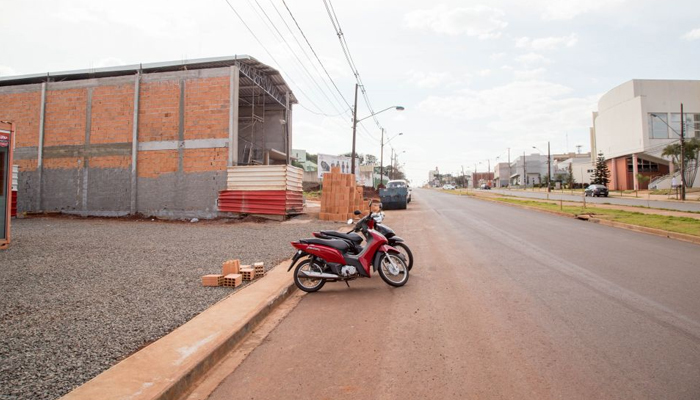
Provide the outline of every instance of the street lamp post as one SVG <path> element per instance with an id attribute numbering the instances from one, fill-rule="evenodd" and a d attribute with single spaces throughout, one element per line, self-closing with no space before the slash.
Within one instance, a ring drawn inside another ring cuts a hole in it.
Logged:
<path id="1" fill-rule="evenodd" d="M 547 193 L 551 192 L 551 158 L 550 147 L 550 143 L 548 140 L 548 158 L 547 163 L 548 167 L 547 176 Z M 533 146 L 533 149 L 535 149 L 541 152 L 536 146 Z"/>
<path id="2" fill-rule="evenodd" d="M 356 129 L 357 123 L 388 110 L 391 109 L 395 109 L 398 111 L 403 111 L 405 108 L 402 106 L 394 106 L 388 107 L 380 111 L 373 113 L 366 117 L 357 120 L 357 94 L 358 86 L 356 83 L 355 94 L 355 106 L 353 110 L 353 133 L 352 152 L 351 169 L 351 173 L 354 174 L 355 172 L 356 143 Z"/>
<path id="3" fill-rule="evenodd" d="M 381 140 L 380 145 L 381 143 L 380 166 L 380 186 L 383 182 L 383 148 L 385 143 L 384 142 L 384 130 L 382 127 L 382 133 Z M 396 137 L 404 134 L 402 132 L 395 135 L 388 140 L 387 140 L 386 144 L 387 144 Z"/>
<path id="4" fill-rule="evenodd" d="M 680 157 L 680 161 L 681 189 L 681 200 L 684 201 L 686 200 L 686 195 L 685 167 L 685 162 L 684 158 L 685 154 L 684 142 L 685 124 L 683 110 L 683 105 L 681 102 L 681 113 L 680 117 L 681 129 L 681 133 L 679 133 L 665 121 L 656 114 L 650 113 L 651 117 L 656 117 L 675 133 L 680 136 L 680 149 L 681 153 Z"/>

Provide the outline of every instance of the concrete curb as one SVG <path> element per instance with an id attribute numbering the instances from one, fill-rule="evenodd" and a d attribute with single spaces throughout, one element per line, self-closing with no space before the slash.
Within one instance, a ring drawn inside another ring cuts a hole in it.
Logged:
<path id="1" fill-rule="evenodd" d="M 127 358 L 61 398 L 67 400 L 109 399 L 152 400 L 169 400 L 178 399 L 188 391 L 213 367 L 220 361 L 251 331 L 280 304 L 297 289 L 286 270 L 292 260 L 287 260 L 269 271 L 266 277 L 225 298 L 169 334 Z"/>
<path id="2" fill-rule="evenodd" d="M 489 201 L 495 203 L 507 205 L 523 209 L 531 210 L 554 215 L 578 219 L 612 227 L 624 229 L 668 238 L 692 243 L 700 245 L 700 237 L 691 235 L 666 231 L 658 229 L 645 227 L 600 219 L 596 218 L 586 218 L 582 219 L 567 213 L 560 212 L 549 210 L 545 210 L 534 207 L 499 201 L 498 200 L 477 196 L 472 196 L 473 198 L 484 201 Z"/>

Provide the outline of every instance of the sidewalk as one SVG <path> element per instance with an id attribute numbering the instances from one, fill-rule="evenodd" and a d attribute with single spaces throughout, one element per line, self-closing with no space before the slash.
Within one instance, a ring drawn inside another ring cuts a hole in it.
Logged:
<path id="1" fill-rule="evenodd" d="M 245 337 L 261 321 L 279 304 L 285 300 L 295 289 L 291 275 L 286 272 L 290 261 L 286 261 L 272 269 L 265 277 L 235 293 L 211 307 L 171 333 L 136 353 L 64 396 L 64 400 L 120 399 L 141 400 L 154 400 L 177 399 L 183 395 Z"/>

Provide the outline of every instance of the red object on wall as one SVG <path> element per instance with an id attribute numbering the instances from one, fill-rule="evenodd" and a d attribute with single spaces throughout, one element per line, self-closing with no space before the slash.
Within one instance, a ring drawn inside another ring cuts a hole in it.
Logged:
<path id="1" fill-rule="evenodd" d="M 219 211 L 252 214 L 275 215 L 288 215 L 303 213 L 303 197 L 302 192 L 288 191 L 232 191 L 227 190 L 219 192 L 218 205 Z"/>
<path id="2" fill-rule="evenodd" d="M 12 191 L 11 211 L 11 217 L 16 217 L 17 215 L 17 191 Z"/>

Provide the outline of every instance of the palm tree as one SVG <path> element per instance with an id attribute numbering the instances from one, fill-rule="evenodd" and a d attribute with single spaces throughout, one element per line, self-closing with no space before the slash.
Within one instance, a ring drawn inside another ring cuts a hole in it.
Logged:
<path id="1" fill-rule="evenodd" d="M 685 182 L 688 187 L 692 187 L 698 171 L 700 151 L 700 140 L 697 138 L 693 138 L 685 142 L 684 146 L 685 160 Z M 680 168 L 681 147 L 679 143 L 673 143 L 664 148 L 661 154 L 666 157 L 670 157 L 676 169 Z"/>

